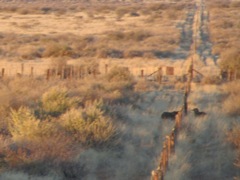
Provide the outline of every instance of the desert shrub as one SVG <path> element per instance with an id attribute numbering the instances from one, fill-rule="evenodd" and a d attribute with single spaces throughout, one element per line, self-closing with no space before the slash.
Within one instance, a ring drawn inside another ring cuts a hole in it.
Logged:
<path id="1" fill-rule="evenodd" d="M 41 100 L 41 106 L 44 112 L 52 116 L 57 116 L 63 113 L 75 104 L 73 100 L 72 99 L 68 97 L 67 92 L 66 90 L 62 89 L 53 88 L 43 94 Z"/>
<path id="2" fill-rule="evenodd" d="M 100 47 L 96 50 L 95 55 L 97 55 L 97 57 L 102 58 L 115 58 L 120 59 L 124 57 L 124 52 L 122 50 L 116 49 L 105 47 Z"/>
<path id="3" fill-rule="evenodd" d="M 83 109 L 72 109 L 61 116 L 61 122 L 63 126 L 66 130 L 72 134 L 73 134 L 77 141 L 78 141 L 87 146 L 94 146 L 103 144 L 109 142 L 115 136 L 116 130 L 113 123 L 109 117 L 105 115 L 103 109 L 101 108 L 102 106 L 102 101 L 94 101 L 94 102 L 86 104 L 86 107 Z"/>
<path id="4" fill-rule="evenodd" d="M 156 88 L 156 86 L 151 82 L 145 79 L 140 79 L 142 80 L 138 80 L 136 84 L 134 86 L 134 90 L 138 92 L 145 92 Z"/>
<path id="5" fill-rule="evenodd" d="M 240 148 L 240 124 L 238 123 L 234 123 L 233 127 L 229 133 L 228 131 L 227 137 L 228 139 L 235 147 Z"/>
<path id="6" fill-rule="evenodd" d="M 239 112 L 240 106 L 240 94 L 236 95 L 230 95 L 223 103 L 223 109 L 225 113 L 231 116 L 239 116 L 240 114 L 240 110 Z"/>
<path id="7" fill-rule="evenodd" d="M 240 124 L 238 123 L 234 123 L 232 127 L 233 127 L 227 134 L 227 138 L 230 143 L 232 143 L 232 144 L 236 149 L 237 147 L 237 156 L 236 160 L 234 164 L 236 167 L 240 168 Z M 240 177 L 238 178 L 236 179 L 239 179 Z"/>
<path id="8" fill-rule="evenodd" d="M 231 7 L 236 8 L 240 8 L 240 2 L 238 1 L 231 1 L 230 6 Z"/>
<path id="9" fill-rule="evenodd" d="M 234 23 L 228 20 L 223 20 L 219 26 L 221 28 L 225 29 L 232 28 L 234 25 Z"/>
<path id="10" fill-rule="evenodd" d="M 148 31 L 140 30 L 142 31 L 139 30 L 135 31 L 124 32 L 118 31 L 113 31 L 108 33 L 108 38 L 111 40 L 123 40 L 127 41 L 131 40 L 135 41 L 139 42 L 137 41 L 142 41 L 152 36 L 152 33 Z"/>
<path id="11" fill-rule="evenodd" d="M 45 14 L 51 13 L 49 12 L 53 10 L 51 7 L 42 7 L 40 10 Z"/>
<path id="12" fill-rule="evenodd" d="M 221 82 L 221 80 L 219 76 L 205 76 L 202 80 L 201 82 L 204 84 L 220 84 Z"/>
<path id="13" fill-rule="evenodd" d="M 116 14 L 118 19 L 120 19 L 126 14 L 129 12 L 129 8 L 127 7 L 120 7 L 116 9 Z"/>
<path id="14" fill-rule="evenodd" d="M 49 166 L 58 165 L 60 162 L 68 160 L 75 156 L 78 151 L 76 149 L 74 143 L 74 139 L 60 131 L 56 131 L 56 133 L 47 133 L 50 135 L 44 134 L 39 133 L 37 140 L 31 139 L 30 141 L 23 143 L 12 144 L 12 145 L 5 149 L 4 155 L 5 157 L 4 159 L 10 167 L 18 167 L 31 174 L 47 174 L 49 171 Z M 58 129 L 55 125 L 53 128 Z"/>
<path id="15" fill-rule="evenodd" d="M 240 68 L 240 50 L 236 48 L 231 48 L 233 49 L 227 49 L 221 53 L 220 58 L 221 56 L 220 66 L 222 69 L 227 70 L 239 70 Z"/>
<path id="16" fill-rule="evenodd" d="M 116 67 L 113 67 L 107 75 L 107 80 L 110 81 L 117 81 L 115 82 L 124 81 L 131 81 L 129 82 L 133 81 L 133 76 L 130 72 L 128 68 L 124 67 L 120 67 L 114 66 Z"/>
<path id="17" fill-rule="evenodd" d="M 9 131 L 14 141 L 26 141 L 30 139 L 35 139 L 39 131 L 39 125 L 40 121 L 36 119 L 34 115 L 30 109 L 26 107 L 21 107 L 17 110 L 11 110 L 10 120 L 9 125 Z"/>
<path id="18" fill-rule="evenodd" d="M 67 64 L 67 59 L 63 57 L 58 57 L 54 58 L 51 58 L 51 66 L 54 68 L 59 68 L 60 69 L 66 66 Z"/>
<path id="19" fill-rule="evenodd" d="M 42 53 L 42 49 L 41 48 L 37 48 L 32 45 L 30 46 L 24 46 L 19 48 L 18 51 L 19 56 L 23 59 L 29 60 L 37 58 L 40 58 Z"/>
<path id="20" fill-rule="evenodd" d="M 236 82 L 231 82 L 224 85 L 223 91 L 226 93 L 226 97 L 224 101 L 223 102 L 223 109 L 225 113 L 231 116 L 236 116 L 240 115 L 239 108 L 240 110 L 240 95 L 239 91 L 240 85 L 238 81 L 234 81 Z"/>
<path id="21" fill-rule="evenodd" d="M 74 53 L 71 47 L 66 44 L 54 42 L 51 42 L 47 44 L 43 53 L 43 57 L 51 57 L 68 56 L 73 56 L 74 54 Z"/>
<path id="22" fill-rule="evenodd" d="M 18 13 L 22 15 L 26 15 L 30 13 L 28 9 L 23 9 L 21 8 L 17 10 Z"/>
<path id="23" fill-rule="evenodd" d="M 137 41 L 142 41 L 152 36 L 152 34 L 150 32 L 142 30 L 138 30 L 140 31 L 131 31 L 126 34 L 126 39 L 129 39 Z"/>
<path id="24" fill-rule="evenodd" d="M 126 51 L 124 54 L 125 57 L 127 58 L 142 57 L 144 56 L 144 52 L 137 50 L 128 50 L 130 51 Z"/>
<path id="25" fill-rule="evenodd" d="M 135 17 L 141 16 L 140 15 L 140 14 L 134 11 L 132 11 L 131 13 L 130 11 L 130 16 Z"/>
<path id="26" fill-rule="evenodd" d="M 110 33 L 109 31 L 107 35 L 110 40 L 124 40 L 125 36 L 124 32 L 120 31 L 110 31 Z"/>

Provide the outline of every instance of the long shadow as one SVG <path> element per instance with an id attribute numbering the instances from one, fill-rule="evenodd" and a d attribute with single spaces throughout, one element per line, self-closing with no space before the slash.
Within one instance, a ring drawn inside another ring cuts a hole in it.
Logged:
<path id="1" fill-rule="evenodd" d="M 178 23 L 176 27 L 181 30 L 181 35 L 179 44 L 179 48 L 178 48 L 174 51 L 154 51 L 154 55 L 159 58 L 170 58 L 175 60 L 176 59 L 185 59 L 189 56 L 191 48 L 191 46 L 193 42 L 193 32 L 192 27 L 194 19 L 194 14 L 195 16 L 196 9 L 193 9 L 188 12 L 186 20 L 185 19 L 184 23 Z"/>
<path id="2" fill-rule="evenodd" d="M 209 58 L 213 59 L 216 64 L 217 57 L 219 56 L 215 56 L 217 55 L 212 54 L 212 44 L 209 36 L 208 25 L 209 17 L 208 13 L 204 13 L 204 12 L 202 9 L 201 18 L 202 20 L 200 26 L 200 32 L 201 44 L 198 46 L 197 51 L 198 53 L 201 57 L 204 62 L 205 62 L 207 58 Z M 203 7 L 204 5 L 204 4 L 202 5 Z M 202 8 L 205 9 L 204 7 Z"/>

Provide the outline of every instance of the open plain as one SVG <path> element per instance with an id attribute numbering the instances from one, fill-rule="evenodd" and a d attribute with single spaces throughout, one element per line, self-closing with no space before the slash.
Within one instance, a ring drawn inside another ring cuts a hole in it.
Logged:
<path id="1" fill-rule="evenodd" d="M 126 1 L 62 0 L 0 0 L 0 176 L 0 180 L 116 180 L 163 180 L 208 180 L 217 179 L 222 180 L 240 180 L 240 112 L 240 95 L 239 91 L 240 67 L 240 0 L 177 0 Z M 161 118 L 162 112 L 177 112 L 175 119 Z M 204 117 L 194 114 L 194 107 L 205 113 Z"/>

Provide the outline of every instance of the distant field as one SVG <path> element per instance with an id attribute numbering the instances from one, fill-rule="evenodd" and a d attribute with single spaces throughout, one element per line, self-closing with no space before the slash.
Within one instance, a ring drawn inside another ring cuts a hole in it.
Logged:
<path id="1" fill-rule="evenodd" d="M 216 54 L 220 55 L 224 52 L 234 48 L 240 49 L 240 12 L 239 10 L 240 6 L 240 2 L 239 0 L 233 1 L 228 0 L 222 1 L 217 0 L 213 0 L 211 1 L 206 1 L 207 6 L 209 13 L 209 24 L 210 38 L 214 45 L 213 46 L 213 53 Z"/>
<path id="2" fill-rule="evenodd" d="M 62 7 L 58 4 L 41 5 L 41 8 L 36 3 L 24 3 L 20 4 L 14 3 L 6 3 L 1 6 L 0 18 L 1 26 L 0 35 L 1 41 L 0 46 L 1 58 L 20 60 L 30 60 L 39 58 L 58 57 L 66 56 L 70 58 L 88 57 L 109 58 L 129 58 L 140 57 L 149 58 L 170 57 L 179 46 L 181 31 L 181 27 L 186 17 L 190 3 L 184 4 L 187 2 L 174 4 L 168 3 L 149 3 L 145 4 L 139 3 L 128 3 L 90 4 L 78 3 L 75 7 L 74 4 Z"/>

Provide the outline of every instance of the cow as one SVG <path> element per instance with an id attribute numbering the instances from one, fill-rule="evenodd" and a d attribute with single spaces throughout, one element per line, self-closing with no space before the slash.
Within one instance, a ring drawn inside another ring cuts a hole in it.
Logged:
<path id="1" fill-rule="evenodd" d="M 202 112 L 198 110 L 200 109 L 197 108 L 195 108 L 191 110 L 195 112 L 194 113 L 195 117 L 199 117 L 207 115 L 206 114 L 206 112 Z"/>
<path id="2" fill-rule="evenodd" d="M 177 115 L 178 111 L 173 111 L 171 112 L 163 112 L 161 116 L 162 119 L 169 119 L 174 120 L 176 115 Z"/>

